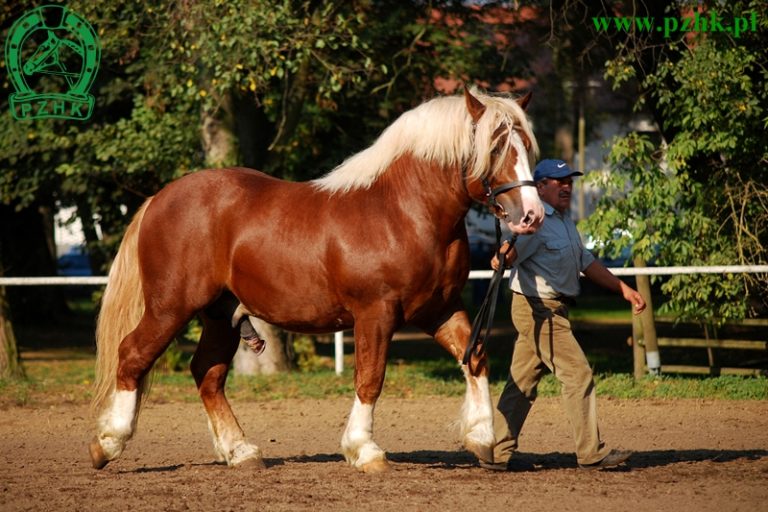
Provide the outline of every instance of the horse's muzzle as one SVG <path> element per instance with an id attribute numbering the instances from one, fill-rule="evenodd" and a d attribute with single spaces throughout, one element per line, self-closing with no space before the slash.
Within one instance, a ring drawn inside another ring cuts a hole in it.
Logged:
<path id="1" fill-rule="evenodd" d="M 532 234 L 537 230 L 544 220 L 545 215 L 543 207 L 536 191 L 525 188 L 521 190 L 520 196 L 522 204 L 521 208 L 510 208 L 504 219 L 511 231 L 517 234 Z"/>

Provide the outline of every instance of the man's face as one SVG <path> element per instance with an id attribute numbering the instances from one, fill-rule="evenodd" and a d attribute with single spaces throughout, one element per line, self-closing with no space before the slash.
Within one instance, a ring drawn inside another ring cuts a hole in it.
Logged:
<path id="1" fill-rule="evenodd" d="M 559 212 L 562 213 L 570 207 L 571 197 L 573 185 L 573 177 L 566 177 L 564 178 L 545 178 L 537 182 L 537 188 L 540 198 L 549 204 Z"/>

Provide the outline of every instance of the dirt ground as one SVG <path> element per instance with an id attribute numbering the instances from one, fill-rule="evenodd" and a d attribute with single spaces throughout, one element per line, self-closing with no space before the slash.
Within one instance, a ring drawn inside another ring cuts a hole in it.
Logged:
<path id="1" fill-rule="evenodd" d="M 393 399 L 381 398 L 376 412 L 375 439 L 388 453 L 394 469 L 383 475 L 364 475 L 348 467 L 339 453 L 339 442 L 351 401 L 337 399 L 234 403 L 244 429 L 265 453 L 267 469 L 259 472 L 214 464 L 204 413 L 200 403 L 149 404 L 141 415 L 138 432 L 121 457 L 99 472 L 90 467 L 86 446 L 93 430 L 86 406 L 66 405 L 44 408 L 11 408 L 0 411 L 0 510 L 5 512 L 25 510 L 153 510 L 273 510 L 277 511 L 328 510 L 423 511 L 524 510 L 738 511 L 768 511 L 768 406 L 765 402 L 621 400 L 600 399 L 601 431 L 608 444 L 637 451 L 627 467 L 596 472 L 577 469 L 568 425 L 557 399 L 540 399 L 534 407 L 522 439 L 521 459 L 534 465 L 533 470 L 511 473 L 490 472 L 477 466 L 472 456 L 461 449 L 454 423 L 460 408 L 461 398 Z"/>

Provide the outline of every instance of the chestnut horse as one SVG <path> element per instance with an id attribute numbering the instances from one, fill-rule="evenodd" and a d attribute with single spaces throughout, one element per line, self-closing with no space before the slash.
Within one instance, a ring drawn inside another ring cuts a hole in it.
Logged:
<path id="1" fill-rule="evenodd" d="M 296 333 L 321 333 L 353 328 L 355 341 L 355 398 L 340 445 L 347 462 L 363 472 L 379 472 L 389 467 L 384 451 L 373 440 L 373 412 L 383 385 L 388 347 L 393 333 L 407 323 L 424 330 L 461 362 L 471 329 L 460 295 L 469 274 L 469 252 L 464 218 L 473 201 L 485 203 L 517 233 L 532 233 L 543 220 L 543 209 L 531 180 L 530 163 L 538 149 L 524 110 L 529 96 L 519 100 L 476 92 L 430 100 L 398 118 L 371 147 L 351 157 L 321 179 L 300 183 L 283 181 L 252 170 L 238 168 L 198 171 L 174 181 L 145 202 L 128 228 L 109 274 L 97 328 L 98 359 L 94 407 L 99 414 L 97 432 L 89 447 L 93 466 L 100 469 L 119 456 L 134 432 L 149 370 L 177 333 L 196 314 L 202 319 L 203 332 L 190 366 L 208 417 L 216 458 L 232 467 L 246 463 L 263 467 L 261 449 L 248 442 L 224 394 L 225 380 L 240 339 L 239 324 L 247 314 Z M 476 354 L 469 365 L 462 366 L 467 385 L 461 421 L 463 445 L 482 460 L 491 460 L 494 435 L 485 357 Z"/>

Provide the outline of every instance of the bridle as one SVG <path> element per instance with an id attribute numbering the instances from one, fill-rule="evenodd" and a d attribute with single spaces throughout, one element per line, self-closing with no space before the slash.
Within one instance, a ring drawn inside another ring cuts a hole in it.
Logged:
<path id="1" fill-rule="evenodd" d="M 486 206 L 493 212 L 497 219 L 506 217 L 507 213 L 503 206 L 497 199 L 497 196 L 510 190 L 526 186 L 536 187 L 535 181 L 529 180 L 517 180 L 503 184 L 492 189 L 487 178 L 482 178 L 482 184 L 485 190 L 485 194 Z"/>

